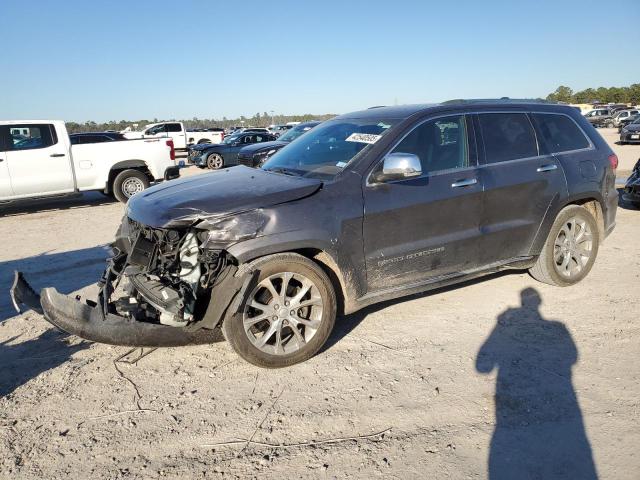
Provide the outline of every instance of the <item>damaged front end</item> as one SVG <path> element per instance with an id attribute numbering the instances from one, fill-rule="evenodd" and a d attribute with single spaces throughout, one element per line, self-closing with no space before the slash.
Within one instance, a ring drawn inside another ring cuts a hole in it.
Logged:
<path id="1" fill-rule="evenodd" d="M 636 163 L 633 169 L 632 173 L 629 177 L 625 185 L 622 196 L 623 196 L 623 200 L 630 202 L 636 206 L 640 207 L 640 158 Z"/>
<path id="2" fill-rule="evenodd" d="M 321 188 L 322 181 L 272 173 L 261 170 L 239 166 L 217 172 L 161 183 L 133 196 L 127 204 L 127 213 L 118 230 L 113 247 L 113 254 L 99 283 L 99 294 L 95 301 L 75 298 L 60 294 L 53 288 L 45 288 L 38 295 L 18 272 L 11 293 L 17 308 L 22 304 L 41 312 L 49 322 L 68 332 L 93 341 L 127 346 L 172 346 L 209 342 L 220 337 L 219 327 L 224 316 L 238 311 L 245 292 L 257 276 L 250 263 L 241 265 L 227 252 L 236 243 L 263 235 L 271 235 L 281 227 L 270 207 L 310 196 Z"/>
<path id="3" fill-rule="evenodd" d="M 67 332 L 92 341 L 117 345 L 138 346 L 174 346 L 212 342 L 222 339 L 217 326 L 239 292 L 248 285 L 252 277 L 251 272 L 239 272 L 235 259 L 226 252 L 224 245 L 256 235 L 267 221 L 260 209 L 231 217 L 182 218 L 169 228 L 152 228 L 125 217 L 116 235 L 112 255 L 98 284 L 99 292 L 96 301 L 73 298 L 59 293 L 53 288 L 44 288 L 39 296 L 29 285 L 21 273 L 17 271 L 11 294 L 16 308 L 25 305 L 43 314 L 49 322 Z"/>

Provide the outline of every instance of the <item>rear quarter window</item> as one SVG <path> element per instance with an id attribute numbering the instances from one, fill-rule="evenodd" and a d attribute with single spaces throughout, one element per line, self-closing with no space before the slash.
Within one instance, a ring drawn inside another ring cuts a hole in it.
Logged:
<path id="1" fill-rule="evenodd" d="M 533 113 L 532 117 L 535 123 L 540 136 L 546 147 L 549 153 L 556 153 L 589 148 L 591 144 L 582 131 L 570 117 L 558 114 L 551 114 Z"/>

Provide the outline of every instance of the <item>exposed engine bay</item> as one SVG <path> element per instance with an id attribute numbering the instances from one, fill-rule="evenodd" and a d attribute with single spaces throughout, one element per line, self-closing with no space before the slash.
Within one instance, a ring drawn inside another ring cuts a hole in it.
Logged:
<path id="1" fill-rule="evenodd" d="M 224 250 L 201 248 L 207 239 L 207 232 L 182 229 L 156 229 L 145 226 L 125 217 L 113 244 L 114 256 L 110 259 L 99 285 L 101 289 L 99 296 L 103 311 L 127 317 L 137 321 L 152 322 L 175 327 L 184 327 L 201 318 L 207 305 L 210 291 L 223 271 L 233 261 Z M 120 284 L 125 296 L 113 298 Z"/>

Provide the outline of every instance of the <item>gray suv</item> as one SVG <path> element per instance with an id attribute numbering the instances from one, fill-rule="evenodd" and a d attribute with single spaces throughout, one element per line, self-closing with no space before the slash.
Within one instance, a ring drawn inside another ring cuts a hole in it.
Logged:
<path id="1" fill-rule="evenodd" d="M 503 269 L 527 269 L 536 280 L 561 287 L 572 286 L 589 274 L 603 240 L 614 229 L 618 196 L 615 186 L 616 156 L 585 118 L 573 107 L 541 102 L 490 100 L 374 108 L 339 116 L 315 127 L 274 154 L 260 169 L 238 166 L 155 186 L 131 198 L 114 244 L 114 252 L 100 282 L 100 292 L 96 300 L 81 301 L 46 287 L 38 296 L 18 272 L 12 292 L 14 300 L 44 312 L 46 319 L 63 330 L 97 342 L 144 346 L 172 346 L 211 341 L 219 330 L 243 359 L 264 367 L 285 367 L 309 358 L 325 345 L 338 315 L 352 313 L 368 305 L 456 283 Z"/>

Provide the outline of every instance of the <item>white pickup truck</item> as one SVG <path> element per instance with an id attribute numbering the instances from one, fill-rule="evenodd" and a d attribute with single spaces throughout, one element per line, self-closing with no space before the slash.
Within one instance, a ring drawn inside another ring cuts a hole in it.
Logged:
<path id="1" fill-rule="evenodd" d="M 129 139 L 144 138 L 171 138 L 174 142 L 175 148 L 181 150 L 187 149 L 189 145 L 196 144 L 209 143 L 220 144 L 224 138 L 224 133 L 222 130 L 218 131 L 187 131 L 182 122 L 163 122 L 148 125 L 141 131 L 123 131 L 124 136 Z"/>
<path id="2" fill-rule="evenodd" d="M 38 120 L 21 120 L 17 121 L 0 121 L 0 205 L 5 203 L 37 198 L 73 195 L 85 191 L 95 190 L 114 195 L 118 200 L 125 202 L 134 194 L 148 187 L 151 182 L 171 179 L 179 177 L 179 167 L 176 163 L 172 139 L 151 139 L 129 140 L 71 145 L 64 121 Z"/>

